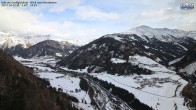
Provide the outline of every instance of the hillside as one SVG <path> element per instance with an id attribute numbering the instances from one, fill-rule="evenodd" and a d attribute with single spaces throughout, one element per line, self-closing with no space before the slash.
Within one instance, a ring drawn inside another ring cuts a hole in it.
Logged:
<path id="1" fill-rule="evenodd" d="M 34 75 L 32 70 L 24 66 L 15 60 L 10 56 L 0 51 L 0 93 L 1 91 L 0 98 L 0 109 L 3 110 L 64 110 L 68 109 L 68 110 L 72 109 L 76 109 L 76 108 L 72 106 L 71 102 L 77 102 L 79 101 L 75 98 L 68 95 L 67 94 L 56 91 L 56 89 L 51 87 L 49 81 L 38 78 Z"/>

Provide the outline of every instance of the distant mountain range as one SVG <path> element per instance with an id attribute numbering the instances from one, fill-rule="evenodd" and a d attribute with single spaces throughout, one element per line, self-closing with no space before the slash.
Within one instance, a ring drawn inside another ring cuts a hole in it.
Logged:
<path id="1" fill-rule="evenodd" d="M 71 53 L 76 49 L 79 47 L 77 46 L 72 44 L 64 41 L 65 42 L 60 42 L 52 40 L 47 40 L 40 42 L 36 44 L 32 45 L 27 48 L 25 48 L 20 44 L 19 44 L 15 46 L 13 46 L 9 48 L 4 48 L 4 52 L 5 52 L 11 55 L 15 55 L 20 56 L 24 58 L 28 58 L 44 56 L 50 56 L 63 57 L 70 54 Z"/>
<path id="2" fill-rule="evenodd" d="M 69 40 L 65 41 L 61 41 L 49 40 L 50 39 L 50 35 L 45 35 L 27 34 L 20 34 L 10 31 L 6 32 L 0 32 L 0 48 L 7 53 L 12 55 L 16 55 L 21 56 L 25 58 L 27 58 L 43 56 L 47 55 L 52 56 L 60 56 L 58 57 L 64 56 L 69 54 L 73 51 L 78 48 L 78 45 L 82 45 L 79 40 L 74 40 L 70 41 L 73 43 L 66 42 Z M 71 44 L 74 43 L 76 44 Z"/>
<path id="3" fill-rule="evenodd" d="M 28 46 L 33 45 L 39 42 L 46 40 L 56 40 L 55 38 L 58 38 L 58 36 L 47 35 L 43 35 L 31 33 L 20 33 L 12 31 L 0 31 L 0 46 L 2 49 L 7 48 L 11 48 L 9 47 L 15 46 L 19 44 L 23 46 L 25 48 L 30 47 Z M 65 39 L 61 40 L 57 40 L 57 41 L 62 42 L 60 41 L 65 41 L 78 46 L 83 46 L 81 45 L 87 44 L 87 42 L 77 39 Z"/>

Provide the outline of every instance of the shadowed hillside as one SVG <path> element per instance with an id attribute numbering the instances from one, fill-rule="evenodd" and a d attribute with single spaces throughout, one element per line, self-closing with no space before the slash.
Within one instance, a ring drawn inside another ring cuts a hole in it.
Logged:
<path id="1" fill-rule="evenodd" d="M 10 56 L 4 53 L 0 50 L 0 110 L 73 110 L 77 108 L 73 107 L 72 106 L 71 102 L 77 102 L 79 101 L 75 98 L 68 95 L 67 94 L 56 91 L 56 89 L 51 87 L 48 81 L 41 79 L 40 79 L 33 75 L 33 71 L 19 63 Z"/>

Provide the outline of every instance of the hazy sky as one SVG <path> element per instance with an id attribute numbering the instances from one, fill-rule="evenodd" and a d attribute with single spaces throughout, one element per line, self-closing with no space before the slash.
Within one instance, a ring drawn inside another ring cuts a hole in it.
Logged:
<path id="1" fill-rule="evenodd" d="M 12 7 L 4 7 L 0 6 L 0 30 L 10 30 L 14 31 L 47 34 L 55 35 L 57 39 L 80 39 L 88 41 L 102 36 L 106 34 L 121 32 L 127 31 L 132 28 L 141 25 L 145 25 L 153 27 L 159 27 L 176 28 L 186 30 L 196 30 L 196 10 L 180 10 L 180 3 L 185 3 L 185 0 L 9 0 L 10 1 L 53 1 L 58 3 L 56 4 L 42 4 L 35 7 L 18 7 L 20 8 Z M 196 0 L 186 0 L 188 2 L 196 4 Z M 0 0 L 1 1 L 9 1 L 7 0 Z"/>

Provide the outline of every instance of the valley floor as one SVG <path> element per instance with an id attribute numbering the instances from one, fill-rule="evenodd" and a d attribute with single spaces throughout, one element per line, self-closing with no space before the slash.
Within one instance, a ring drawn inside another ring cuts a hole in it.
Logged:
<path id="1" fill-rule="evenodd" d="M 118 87 L 122 88 L 129 91 L 129 92 L 134 94 L 140 101 L 155 109 L 156 110 L 188 110 L 188 108 L 187 107 L 183 105 L 185 99 L 181 96 L 181 92 L 184 87 L 187 83 L 187 81 L 183 80 L 180 76 L 176 75 L 173 71 L 169 70 L 167 71 L 164 67 L 164 72 L 160 71 L 155 71 L 155 74 L 149 75 L 138 75 L 134 74 L 134 75 L 123 76 L 107 74 L 106 72 L 98 73 L 94 73 L 88 74 L 113 84 Z M 45 65 L 49 64 L 53 66 L 55 65 L 56 61 L 53 57 L 44 57 L 29 59 L 24 59 L 19 57 L 15 57 L 15 59 L 19 61 L 25 65 L 29 67 L 33 67 L 36 72 L 35 75 L 39 76 L 38 77 L 46 79 L 50 81 L 51 86 L 56 88 L 57 89 L 61 88 L 62 91 L 69 94 L 69 95 L 74 96 L 79 99 L 79 104 L 74 104 L 80 108 L 87 110 L 92 110 L 96 108 L 90 104 L 91 100 L 88 93 L 85 91 L 81 90 L 79 85 L 80 81 L 80 77 L 73 77 L 72 74 L 66 73 L 68 74 L 63 74 L 59 72 L 58 72 L 53 68 L 48 67 Z M 70 70 L 64 67 L 60 67 L 65 70 L 74 71 L 81 74 L 87 73 L 87 69 L 79 70 Z M 108 103 L 108 110 L 113 108 Z"/>

